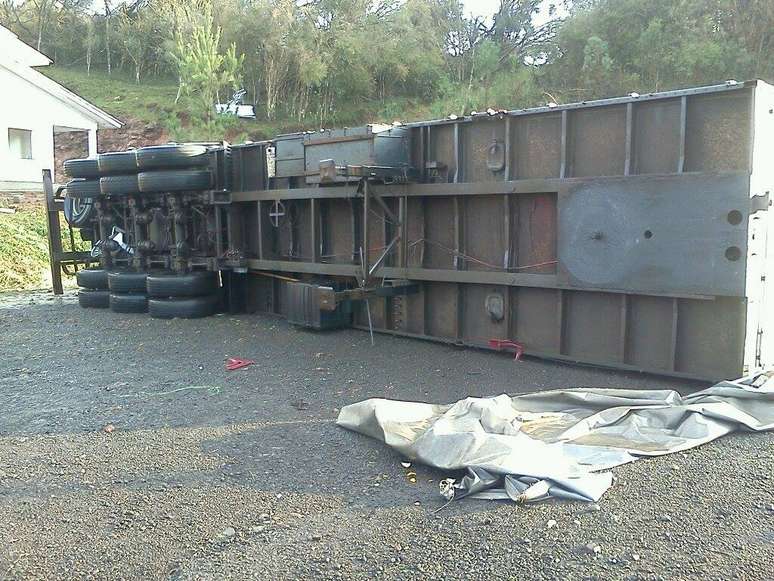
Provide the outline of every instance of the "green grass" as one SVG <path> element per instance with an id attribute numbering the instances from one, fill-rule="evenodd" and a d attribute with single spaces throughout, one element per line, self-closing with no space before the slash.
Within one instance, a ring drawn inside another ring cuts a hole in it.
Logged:
<path id="1" fill-rule="evenodd" d="M 188 131 L 190 113 L 185 97 L 176 103 L 177 79 L 146 78 L 139 84 L 125 74 L 117 72 L 110 76 L 101 71 L 94 71 L 89 75 L 82 69 L 52 66 L 41 69 L 48 76 L 123 121 L 136 120 L 167 129 L 173 139 L 181 140 L 198 138 Z M 326 127 L 350 126 L 374 122 L 413 121 L 431 117 L 434 104 L 422 101 L 399 97 L 386 100 L 361 101 L 338 113 L 337 118 L 326 123 Z M 307 129 L 314 129 L 316 124 L 313 119 L 303 122 L 290 118 L 279 118 L 269 121 L 261 118 L 260 104 L 258 104 L 259 120 L 238 120 L 224 123 L 223 134 L 220 138 L 236 143 L 248 139 L 257 140 L 271 138 L 278 134 Z"/>
<path id="2" fill-rule="evenodd" d="M 178 86 L 174 80 L 154 79 L 145 79 L 138 85 L 131 79 L 118 73 L 109 76 L 105 73 L 93 71 L 88 76 L 85 70 L 51 66 L 40 69 L 43 73 L 94 104 L 122 120 L 134 119 L 150 123 L 159 123 L 168 115 L 184 111 L 182 103 L 174 104 Z"/>
<path id="3" fill-rule="evenodd" d="M 51 286 L 45 211 L 42 207 L 30 207 L 19 210 L 14 214 L 0 213 L 0 291 L 40 289 Z M 64 228 L 62 237 L 64 250 L 71 250 L 66 228 Z M 76 246 L 83 249 L 79 234 L 76 233 Z M 73 280 L 65 277 L 65 282 Z"/>
<path id="4" fill-rule="evenodd" d="M 130 77 L 118 72 L 108 75 L 102 71 L 93 71 L 88 75 L 84 69 L 52 66 L 40 69 L 48 76 L 107 112 L 124 122 L 137 121 L 154 125 L 169 131 L 173 139 L 181 140 L 201 138 L 188 131 L 190 113 L 187 100 L 183 97 L 176 103 L 178 86 L 176 79 L 145 78 L 139 85 Z M 268 138 L 282 132 L 301 128 L 297 122 L 282 120 L 270 122 L 262 121 L 239 120 L 224 123 L 224 135 L 220 138 L 235 142 L 251 139 L 256 140 Z"/>

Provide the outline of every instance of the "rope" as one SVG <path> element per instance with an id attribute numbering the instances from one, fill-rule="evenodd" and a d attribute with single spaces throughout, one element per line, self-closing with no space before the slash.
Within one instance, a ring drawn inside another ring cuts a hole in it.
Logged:
<path id="1" fill-rule="evenodd" d="M 464 259 L 495 270 L 506 272 L 532 269 L 552 265 L 558 264 L 558 259 L 551 260 L 525 265 L 509 267 L 504 267 L 490 263 L 469 254 L 461 252 L 446 246 L 441 243 L 426 238 L 422 238 L 408 243 L 408 248 L 412 250 L 418 245 L 425 242 L 435 246 L 445 251 L 454 256 L 458 256 Z M 340 253 L 338 254 L 322 254 L 319 258 L 323 260 L 337 258 L 351 258 L 353 253 Z M 311 261 L 312 257 L 299 254 L 287 254 L 282 257 Z M 372 247 L 371 250 L 376 251 L 384 250 L 388 246 L 381 246 L 377 247 Z"/>
<path id="2" fill-rule="evenodd" d="M 523 270 L 545 266 L 558 264 L 558 260 L 553 260 L 532 264 L 505 268 L 501 266 L 489 263 L 483 260 L 473 256 L 448 247 L 438 242 L 426 238 L 422 238 L 409 243 L 409 248 L 413 248 L 420 243 L 426 242 L 439 248 L 451 254 L 496 270 L 506 271 L 517 270 Z"/>

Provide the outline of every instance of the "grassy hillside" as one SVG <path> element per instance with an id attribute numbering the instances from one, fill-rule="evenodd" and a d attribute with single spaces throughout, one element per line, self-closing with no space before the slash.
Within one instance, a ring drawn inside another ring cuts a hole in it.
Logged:
<path id="1" fill-rule="evenodd" d="M 177 92 L 177 82 L 173 79 L 145 79 L 138 85 L 133 79 L 116 72 L 110 76 L 100 71 L 87 75 L 85 70 L 52 66 L 39 69 L 56 81 L 125 122 L 139 122 L 156 125 L 161 129 L 168 131 L 172 139 L 184 140 L 189 111 L 184 98 L 175 103 Z M 403 98 L 354 102 L 348 110 L 340 112 L 336 125 L 353 125 L 374 122 L 410 121 L 444 114 L 439 104 L 419 102 Z M 296 119 L 280 119 L 274 121 L 258 120 L 237 120 L 227 130 L 223 138 L 235 143 L 247 139 L 260 140 L 291 131 L 314 128 L 314 121 L 299 123 Z"/>
<path id="2" fill-rule="evenodd" d="M 84 70 L 51 66 L 38 69 L 64 86 L 120 119 L 130 118 L 149 123 L 159 123 L 168 115 L 182 110 L 181 106 L 174 103 L 177 92 L 177 85 L 171 81 L 143 81 L 140 85 L 117 73 L 111 76 L 101 72 L 93 72 L 88 76 Z"/>
<path id="3" fill-rule="evenodd" d="M 73 69 L 51 66 L 40 70 L 50 77 L 132 127 L 142 124 L 157 126 L 160 132 L 169 133 L 171 139 L 186 140 L 185 129 L 189 115 L 187 104 L 183 97 L 176 104 L 177 84 L 173 79 L 147 79 L 138 84 L 132 79 L 117 73 L 109 76 L 103 72 L 94 72 L 87 74 L 83 69 Z M 224 135 L 225 139 L 236 141 L 247 138 L 260 139 L 275 128 L 251 121 L 240 121 L 228 130 L 231 135 Z M 111 135 L 112 142 L 116 136 Z"/>
<path id="4" fill-rule="evenodd" d="M 0 291 L 37 289 L 50 287 L 51 281 L 49 266 L 48 248 L 45 214 L 43 207 L 25 206 L 13 214 L 0 213 Z M 64 249 L 70 250 L 70 242 L 64 231 L 62 236 Z M 76 244 L 81 243 L 78 235 L 76 233 Z M 72 280 L 65 277 L 65 282 Z"/>

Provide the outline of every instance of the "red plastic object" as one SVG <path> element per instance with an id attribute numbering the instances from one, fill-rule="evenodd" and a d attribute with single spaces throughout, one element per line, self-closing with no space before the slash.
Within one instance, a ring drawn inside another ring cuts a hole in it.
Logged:
<path id="1" fill-rule="evenodd" d="M 226 371 L 233 371 L 238 369 L 245 368 L 255 363 L 253 360 L 242 359 L 236 358 L 229 358 L 226 362 Z"/>
<path id="2" fill-rule="evenodd" d="M 506 350 L 514 350 L 514 361 L 520 361 L 524 351 L 524 346 L 519 342 L 506 339 L 489 339 L 489 346 L 499 351 Z"/>

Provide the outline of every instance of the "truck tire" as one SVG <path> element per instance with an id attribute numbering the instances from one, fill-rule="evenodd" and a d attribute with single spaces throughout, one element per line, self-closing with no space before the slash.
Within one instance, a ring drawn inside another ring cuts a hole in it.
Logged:
<path id="1" fill-rule="evenodd" d="M 197 167 L 209 164 L 209 158 L 207 148 L 201 145 L 184 144 L 182 145 L 165 145 L 144 147 L 136 151 L 137 165 L 141 170 L 187 167 Z"/>
<path id="2" fill-rule="evenodd" d="M 217 295 L 213 294 L 208 296 L 181 298 L 150 298 L 148 301 L 149 313 L 154 318 L 170 319 L 175 318 L 189 319 L 206 317 L 215 314 L 219 300 Z"/>
<path id="3" fill-rule="evenodd" d="M 67 222 L 72 228 L 81 228 L 90 224 L 95 215 L 95 210 L 92 198 L 74 198 L 67 195 L 64 200 L 63 207 L 64 216 Z"/>
<path id="4" fill-rule="evenodd" d="M 118 175 L 116 176 L 106 176 L 99 179 L 101 194 L 108 195 L 118 195 L 135 194 L 139 192 L 138 175 Z"/>
<path id="5" fill-rule="evenodd" d="M 148 274 L 144 272 L 118 271 L 108 272 L 108 287 L 111 292 L 116 293 L 145 293 L 146 289 L 146 281 Z"/>
<path id="6" fill-rule="evenodd" d="M 97 157 L 98 167 L 100 174 L 122 173 L 131 173 L 137 171 L 136 151 L 127 151 L 125 152 L 116 152 L 99 154 Z"/>
<path id="7" fill-rule="evenodd" d="M 93 198 L 101 195 L 100 180 L 96 179 L 89 179 L 77 178 L 69 181 L 65 186 L 67 196 L 74 198 Z"/>
<path id="8" fill-rule="evenodd" d="M 195 297 L 213 294 L 218 288 L 218 273 L 207 271 L 197 271 L 185 274 L 166 273 L 162 274 L 149 274 L 147 278 L 147 292 L 149 296 L 162 298 L 171 297 Z"/>
<path id="9" fill-rule="evenodd" d="M 109 288 L 108 283 L 108 271 L 100 268 L 77 270 L 76 277 L 77 285 L 83 289 L 100 290 L 106 290 Z"/>
<path id="10" fill-rule="evenodd" d="M 97 159 L 84 159 L 71 159 L 64 162 L 63 166 L 65 174 L 74 178 L 94 178 L 99 177 L 100 173 Z"/>
<path id="11" fill-rule="evenodd" d="M 105 309 L 109 307 L 110 299 L 110 293 L 106 290 L 80 289 L 78 295 L 79 305 L 84 308 L 103 308 Z"/>
<path id="12" fill-rule="evenodd" d="M 110 293 L 109 300 L 109 306 L 111 311 L 119 313 L 144 313 L 148 312 L 148 298 L 146 294 L 142 293 Z"/>
<path id="13" fill-rule="evenodd" d="M 212 188 L 212 175 L 209 170 L 201 170 L 192 169 L 188 170 L 179 170 L 155 171 L 143 172 L 138 175 L 139 191 L 145 193 L 179 191 L 185 191 L 206 190 Z"/>

